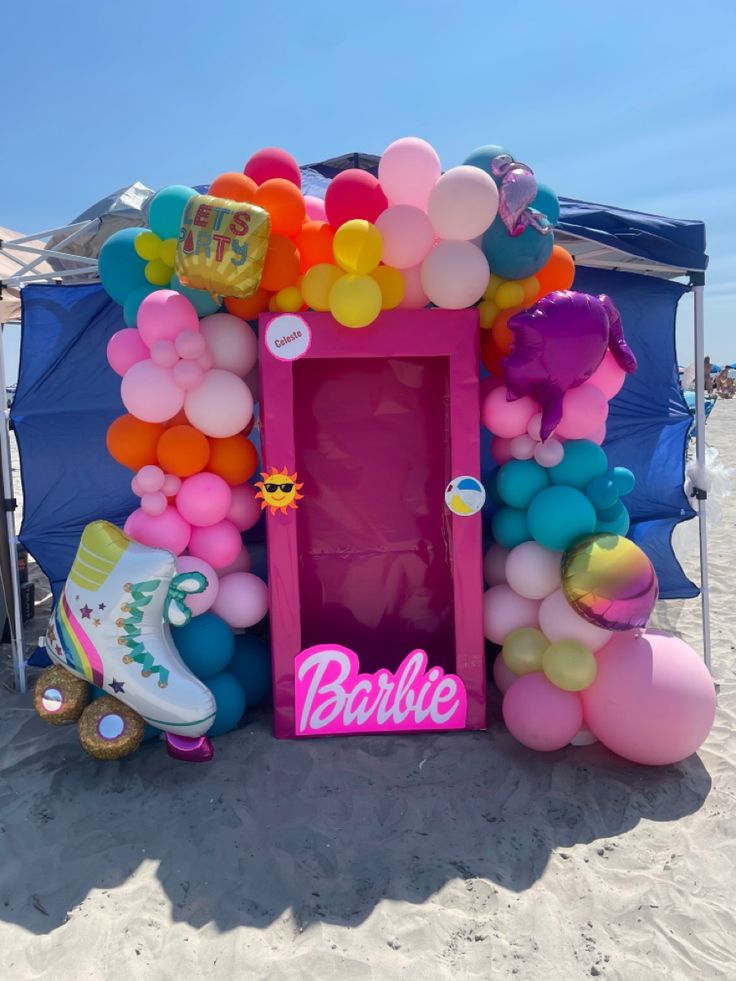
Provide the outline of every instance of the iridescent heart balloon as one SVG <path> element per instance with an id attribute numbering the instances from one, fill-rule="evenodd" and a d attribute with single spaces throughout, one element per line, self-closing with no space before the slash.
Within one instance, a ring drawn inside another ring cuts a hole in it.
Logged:
<path id="1" fill-rule="evenodd" d="M 536 179 L 532 170 L 526 165 L 513 159 L 511 155 L 503 153 L 493 158 L 491 162 L 491 171 L 498 184 L 499 192 L 499 204 L 498 213 L 510 236 L 517 237 L 530 225 L 543 233 L 551 231 L 551 225 L 543 215 L 530 207 L 537 194 L 538 188 Z"/>

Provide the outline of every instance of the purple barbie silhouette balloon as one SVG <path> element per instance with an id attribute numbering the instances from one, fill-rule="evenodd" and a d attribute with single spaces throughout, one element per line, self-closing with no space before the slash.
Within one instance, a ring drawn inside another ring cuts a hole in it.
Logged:
<path id="1" fill-rule="evenodd" d="M 552 226 L 545 216 L 530 207 L 537 194 L 538 188 L 536 179 L 532 170 L 526 165 L 513 159 L 510 154 L 500 153 L 491 160 L 491 173 L 498 183 L 499 195 L 499 204 L 498 213 L 510 236 L 517 237 L 530 225 L 543 235 L 552 231 Z"/>
<path id="2" fill-rule="evenodd" d="M 541 439 L 547 440 L 561 420 L 563 396 L 567 390 L 583 384 L 599 365 L 606 351 L 610 350 L 618 365 L 629 374 L 636 370 L 636 360 L 625 340 L 619 312 L 608 296 L 595 296 L 573 291 L 556 291 L 544 297 L 528 310 L 522 311 L 510 318 L 508 325 L 514 335 L 514 350 L 503 362 L 503 371 L 510 401 L 529 395 L 542 405 Z"/>

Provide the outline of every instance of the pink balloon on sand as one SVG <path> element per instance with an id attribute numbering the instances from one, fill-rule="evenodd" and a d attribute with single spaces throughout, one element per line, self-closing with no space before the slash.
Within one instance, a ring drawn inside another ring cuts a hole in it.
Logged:
<path id="1" fill-rule="evenodd" d="M 268 610 L 268 590 L 266 584 L 258 577 L 250 573 L 236 572 L 222 577 L 217 597 L 213 606 L 213 612 L 222 618 L 230 626 L 235 629 L 250 627 L 262 620 Z"/>
<path id="2" fill-rule="evenodd" d="M 505 694 L 508 689 L 519 677 L 508 668 L 500 652 L 496 657 L 493 664 L 493 678 L 495 683 L 501 694 Z"/>
<path id="3" fill-rule="evenodd" d="M 521 627 L 538 627 L 540 603 L 520 596 L 507 585 L 492 586 L 485 592 L 483 600 L 484 634 L 487 639 L 497 644 L 502 644 L 510 632 Z"/>
<path id="4" fill-rule="evenodd" d="M 170 370 L 157 365 L 151 359 L 135 363 L 122 378 L 121 387 L 121 397 L 127 411 L 142 421 L 156 423 L 168 421 L 180 411 L 184 403 L 184 392 L 176 383 Z"/>
<path id="5" fill-rule="evenodd" d="M 203 559 L 217 570 L 225 567 L 234 561 L 240 552 L 242 545 L 240 534 L 235 526 L 229 520 L 223 520 L 218 523 L 207 527 L 192 527 L 189 545 L 190 554 Z"/>
<path id="6" fill-rule="evenodd" d="M 617 363 L 611 351 L 606 351 L 602 361 L 594 373 L 588 378 L 588 383 L 598 387 L 608 400 L 612 399 L 622 388 L 626 378 L 626 372 Z"/>
<path id="7" fill-rule="evenodd" d="M 162 514 L 156 516 L 147 514 L 139 509 L 133 512 L 128 518 L 124 527 L 126 535 L 138 542 L 153 548 L 162 548 L 178 555 L 186 549 L 190 539 L 191 527 L 179 514 L 175 507 L 168 506 Z"/>
<path id="8" fill-rule="evenodd" d="M 528 396 L 512 401 L 507 400 L 508 389 L 502 385 L 490 392 L 483 404 L 481 412 L 483 424 L 495 435 L 507 439 L 512 439 L 527 432 L 528 427 L 532 417 L 538 413 L 539 409 L 537 402 Z"/>
<path id="9" fill-rule="evenodd" d="M 174 340 L 179 333 L 184 330 L 199 331 L 199 319 L 194 307 L 186 297 L 175 291 L 163 289 L 154 292 L 145 297 L 139 307 L 137 317 L 137 326 L 143 340 L 149 347 L 156 341 L 160 339 Z"/>
<path id="10" fill-rule="evenodd" d="M 208 563 L 201 559 L 193 556 L 179 556 L 176 561 L 176 574 L 196 572 L 201 573 L 207 581 L 207 586 L 203 592 L 194 594 L 187 594 L 184 603 L 191 610 L 194 617 L 209 610 L 213 604 L 217 595 L 219 587 L 219 578 L 216 572 Z"/>
<path id="11" fill-rule="evenodd" d="M 112 335 L 107 346 L 107 357 L 111 367 L 118 375 L 123 376 L 129 368 L 140 361 L 146 360 L 150 357 L 148 349 L 137 330 L 133 328 L 125 328 Z"/>
<path id="12" fill-rule="evenodd" d="M 227 517 L 239 531 L 243 532 L 255 526 L 261 517 L 262 510 L 260 502 L 256 497 L 257 490 L 253 485 L 245 484 L 231 488 L 232 501 Z"/>
<path id="13" fill-rule="evenodd" d="M 507 727 L 514 738 L 528 748 L 539 751 L 554 751 L 567 745 L 580 730 L 583 719 L 582 703 L 577 693 L 564 691 L 554 685 L 539 671 L 519 677 L 508 689 L 503 699 L 503 716 Z"/>

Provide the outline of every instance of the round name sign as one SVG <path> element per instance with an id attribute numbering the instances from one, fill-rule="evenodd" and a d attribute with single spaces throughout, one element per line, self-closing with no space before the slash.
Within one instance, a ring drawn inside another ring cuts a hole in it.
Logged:
<path id="1" fill-rule="evenodd" d="M 310 327 L 304 318 L 295 314 L 283 314 L 272 319 L 266 328 L 265 341 L 266 346 L 271 355 L 281 361 L 291 361 L 299 359 L 306 354 L 311 345 L 312 337 Z"/>

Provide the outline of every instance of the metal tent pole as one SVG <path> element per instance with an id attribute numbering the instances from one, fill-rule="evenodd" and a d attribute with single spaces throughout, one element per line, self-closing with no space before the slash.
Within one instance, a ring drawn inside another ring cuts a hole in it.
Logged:
<path id="1" fill-rule="evenodd" d="M 699 475 L 704 473 L 706 444 L 705 436 L 704 331 L 704 309 L 703 305 L 704 273 L 691 274 L 694 303 L 694 336 L 696 415 L 696 457 Z M 712 671 L 711 656 L 710 600 L 709 589 L 709 573 L 707 543 L 707 491 L 696 486 L 693 493 L 698 503 L 699 539 L 700 553 L 703 652 L 706 666 Z"/>

